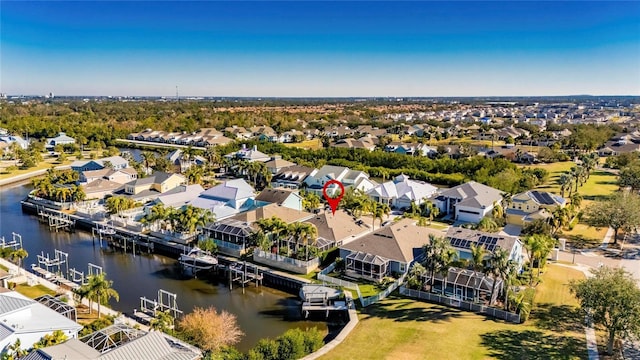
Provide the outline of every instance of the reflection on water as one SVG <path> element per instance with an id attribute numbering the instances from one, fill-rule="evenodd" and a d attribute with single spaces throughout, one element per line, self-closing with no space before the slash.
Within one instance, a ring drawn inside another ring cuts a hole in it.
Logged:
<path id="1" fill-rule="evenodd" d="M 295 296 L 265 287 L 246 287 L 243 295 L 242 289 L 235 287 L 231 292 L 224 282 L 213 279 L 194 279 L 183 275 L 175 260 L 159 255 L 132 255 L 100 248 L 98 243 L 92 241 L 90 234 L 78 231 L 74 233 L 60 232 L 50 232 L 47 226 L 40 224 L 34 216 L 23 215 L 19 202 L 28 194 L 30 186 L 14 186 L 0 189 L 0 235 L 10 239 L 11 232 L 21 233 L 23 239 L 24 247 L 30 255 L 25 261 L 25 268 L 36 262 L 36 255 L 42 252 L 53 255 L 55 249 L 69 253 L 69 268 L 75 268 L 86 273 L 88 262 L 101 266 L 114 283 L 114 288 L 120 293 L 120 301 L 111 303 L 113 308 L 119 311 L 129 313 L 140 306 L 139 297 L 156 298 L 158 289 L 163 289 L 178 294 L 178 306 L 187 313 L 195 307 L 206 307 L 211 306 L 231 312 L 237 316 L 239 325 L 246 334 L 238 347 L 242 351 L 246 351 L 262 337 L 276 337 L 291 328 L 315 326 L 326 330 L 326 323 L 319 321 L 302 321 L 299 309 L 299 301 Z"/>

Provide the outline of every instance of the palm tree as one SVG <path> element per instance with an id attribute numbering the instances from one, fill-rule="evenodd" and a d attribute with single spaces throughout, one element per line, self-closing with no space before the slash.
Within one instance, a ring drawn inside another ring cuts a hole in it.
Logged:
<path id="1" fill-rule="evenodd" d="M 533 266 L 537 261 L 537 276 L 540 276 L 540 269 L 544 264 L 544 262 L 551 251 L 556 241 L 548 235 L 542 234 L 534 234 L 524 238 L 523 244 L 529 258 L 531 271 L 530 284 L 531 286 L 533 283 Z"/>
<path id="2" fill-rule="evenodd" d="M 158 331 L 167 332 L 174 327 L 174 319 L 169 310 L 165 311 L 160 311 L 156 313 L 154 318 L 150 320 L 150 328 Z"/>
<path id="3" fill-rule="evenodd" d="M 94 296 L 94 291 L 90 288 L 88 283 L 84 284 L 78 288 L 74 289 L 73 292 L 79 299 L 80 304 L 84 298 L 85 300 L 85 298 L 89 300 L 89 314 L 93 313 L 92 312 L 92 304 Z"/>
<path id="4" fill-rule="evenodd" d="M 189 185 L 190 184 L 202 184 L 202 180 L 204 176 L 204 171 L 202 167 L 200 166 L 190 166 L 187 170 L 185 174 L 188 180 Z"/>
<path id="5" fill-rule="evenodd" d="M 569 210 L 565 207 L 566 208 L 557 207 L 553 212 L 550 218 L 550 224 L 553 231 L 553 235 L 557 234 L 562 228 L 569 224 L 570 217 Z"/>
<path id="6" fill-rule="evenodd" d="M 496 222 L 493 218 L 489 217 L 483 217 L 478 224 L 476 228 L 482 231 L 491 232 L 496 232 L 499 228 L 498 224 Z"/>
<path id="7" fill-rule="evenodd" d="M 91 290 L 94 299 L 98 304 L 98 318 L 100 318 L 101 310 L 101 303 L 103 302 L 107 303 L 109 299 L 113 298 L 119 301 L 119 295 L 117 291 L 112 288 L 113 281 L 106 279 L 106 273 L 101 273 L 99 274 L 90 276 L 88 286 Z"/>
<path id="8" fill-rule="evenodd" d="M 71 188 L 70 188 L 66 186 L 62 186 L 62 187 L 57 188 L 57 195 L 58 199 L 62 202 L 66 202 L 72 192 Z"/>
<path id="9" fill-rule="evenodd" d="M 505 214 L 502 205 L 494 201 L 493 203 L 492 216 L 495 219 L 503 219 Z"/>
<path id="10" fill-rule="evenodd" d="M 429 271 L 431 276 L 430 291 L 433 292 L 433 288 L 436 273 L 442 273 L 447 272 L 451 264 L 457 256 L 457 252 L 452 247 L 447 239 L 430 234 L 429 237 L 429 242 L 423 246 L 423 250 L 425 257 L 425 266 Z"/>
<path id="11" fill-rule="evenodd" d="M 475 271 L 480 271 L 483 269 L 484 265 L 483 263 L 486 252 L 484 245 L 477 246 L 476 244 L 472 244 L 470 247 L 471 253 L 471 260 L 474 272 Z"/>
<path id="12" fill-rule="evenodd" d="M 73 185 L 75 186 L 72 186 L 72 193 L 71 195 L 73 199 L 73 201 L 78 202 L 84 201 L 86 198 L 86 194 L 82 187 Z"/>
<path id="13" fill-rule="evenodd" d="M 498 248 L 493 255 L 489 261 L 488 272 L 494 279 L 491 292 L 489 305 L 492 305 L 497 283 L 499 279 L 506 279 L 507 275 L 511 268 L 509 257 L 509 253 L 505 250 L 501 248 Z"/>
<path id="14" fill-rule="evenodd" d="M 318 208 L 320 204 L 320 199 L 317 195 L 313 194 L 315 193 L 305 192 L 303 196 L 303 207 L 308 211 L 312 211 Z"/>
<path id="15" fill-rule="evenodd" d="M 28 252 L 24 249 L 22 247 L 11 252 L 9 256 L 10 260 L 10 261 L 15 262 L 17 261 L 19 267 L 22 267 L 23 260 L 29 256 Z"/>
<path id="16" fill-rule="evenodd" d="M 268 237 L 263 230 L 259 229 L 257 230 L 252 232 L 250 238 L 252 243 L 257 245 L 260 249 L 266 252 L 269 252 L 271 246 L 271 242 Z"/>
<path id="17" fill-rule="evenodd" d="M 296 255 L 298 252 L 298 246 L 302 243 L 305 247 L 305 261 L 308 261 L 308 249 L 310 242 L 315 246 L 317 239 L 317 228 L 313 225 L 309 223 L 297 222 L 289 225 L 289 233 L 294 237 L 296 250 L 295 251 Z"/>
<path id="18" fill-rule="evenodd" d="M 141 154 L 141 159 L 142 157 L 145 167 L 145 173 L 148 173 L 148 169 L 149 169 L 155 165 L 156 161 L 156 154 L 150 151 L 143 151 Z"/>
<path id="19" fill-rule="evenodd" d="M 573 175 L 569 173 L 564 173 L 560 175 L 559 179 L 559 183 L 561 186 L 561 196 L 564 198 L 565 191 L 569 190 L 568 191 L 570 195 L 573 184 Z"/>
<path id="20" fill-rule="evenodd" d="M 570 197 L 572 208 L 573 206 L 574 210 L 579 208 L 582 203 L 583 198 L 582 195 L 577 192 L 576 192 Z"/>
<path id="21" fill-rule="evenodd" d="M 410 269 L 407 281 L 409 286 L 413 286 L 418 287 L 419 291 L 423 289 L 423 278 L 427 271 L 425 267 L 421 264 L 416 262 Z"/>

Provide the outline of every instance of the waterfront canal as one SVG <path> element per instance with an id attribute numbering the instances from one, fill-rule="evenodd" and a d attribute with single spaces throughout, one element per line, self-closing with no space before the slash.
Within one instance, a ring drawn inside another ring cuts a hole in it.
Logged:
<path id="1" fill-rule="evenodd" d="M 25 261 L 25 269 L 37 261 L 36 255 L 42 252 L 53 255 L 55 248 L 69 254 L 69 266 L 86 272 L 88 262 L 101 266 L 114 283 L 114 287 L 120 294 L 120 302 L 111 301 L 112 307 L 121 312 L 129 313 L 140 306 L 140 295 L 154 300 L 159 288 L 178 294 L 177 301 L 181 310 L 188 312 L 197 306 L 202 307 L 214 306 L 220 310 L 226 310 L 236 315 L 240 326 L 245 335 L 237 346 L 239 350 L 245 351 L 252 347 L 260 338 L 269 337 L 273 338 L 294 327 L 316 327 L 326 331 L 327 327 L 325 323 L 320 321 L 302 321 L 299 308 L 300 304 L 296 296 L 266 287 L 247 287 L 244 294 L 237 284 L 231 292 L 226 283 L 213 280 L 199 280 L 183 276 L 174 259 L 158 255 L 131 255 L 100 248 L 97 242 L 94 244 L 89 233 L 78 231 L 73 233 L 61 232 L 50 232 L 48 226 L 40 224 L 36 217 L 23 214 L 20 203 L 26 196 L 31 188 L 28 184 L 0 187 L 0 235 L 10 240 L 12 231 L 21 234 L 23 238 L 24 247 L 30 255 Z"/>

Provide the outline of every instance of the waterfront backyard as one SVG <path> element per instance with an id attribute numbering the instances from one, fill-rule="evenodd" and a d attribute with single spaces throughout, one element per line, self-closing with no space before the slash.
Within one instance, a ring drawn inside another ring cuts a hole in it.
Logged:
<path id="1" fill-rule="evenodd" d="M 585 335 L 582 323 L 583 317 L 577 307 L 577 302 L 570 293 L 567 285 L 569 280 L 584 278 L 583 272 L 558 265 L 549 265 L 541 283 L 538 287 L 534 306 L 529 320 L 524 324 L 513 324 L 456 309 L 400 297 L 391 297 L 362 310 L 359 324 L 346 340 L 322 359 L 352 359 L 356 358 L 379 359 L 483 359 L 487 358 L 508 359 L 587 359 Z"/>

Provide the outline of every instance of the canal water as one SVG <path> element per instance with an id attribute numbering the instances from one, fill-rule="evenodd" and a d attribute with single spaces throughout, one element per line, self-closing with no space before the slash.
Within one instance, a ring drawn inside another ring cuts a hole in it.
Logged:
<path id="1" fill-rule="evenodd" d="M 240 351 L 246 351 L 255 345 L 259 339 L 266 337 L 274 338 L 292 328 L 316 327 L 326 332 L 327 324 L 321 321 L 305 321 L 300 314 L 300 303 L 296 296 L 266 287 L 246 287 L 244 295 L 241 288 L 234 287 L 230 292 L 227 284 L 213 280 L 192 279 L 183 275 L 174 259 L 158 255 L 132 255 L 100 248 L 97 242 L 93 243 L 90 234 L 80 231 L 72 233 L 64 232 L 50 232 L 48 226 L 40 224 L 36 217 L 23 214 L 20 203 L 32 188 L 28 185 L 17 185 L 4 188 L 0 187 L 0 235 L 10 240 L 12 231 L 22 235 L 24 247 L 30 255 L 25 261 L 25 268 L 38 261 L 36 255 L 41 253 L 53 255 L 55 248 L 69 254 L 69 266 L 85 272 L 89 262 L 102 266 L 120 296 L 120 302 L 111 301 L 111 306 L 120 312 L 129 313 L 140 306 L 140 297 L 144 296 L 150 299 L 156 299 L 158 289 L 163 289 L 176 294 L 179 308 L 188 313 L 195 307 L 215 306 L 218 310 L 225 310 L 237 316 L 238 322 L 245 335 L 237 347 Z"/>

